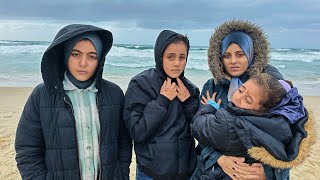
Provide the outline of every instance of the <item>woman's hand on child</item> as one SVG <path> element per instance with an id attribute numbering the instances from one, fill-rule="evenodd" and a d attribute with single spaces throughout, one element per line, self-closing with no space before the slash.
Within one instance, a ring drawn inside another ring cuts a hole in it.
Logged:
<path id="1" fill-rule="evenodd" d="M 171 101 L 176 97 L 178 93 L 177 90 L 177 86 L 175 82 L 171 83 L 171 78 L 168 77 L 167 80 L 165 80 L 160 90 L 160 94 L 164 95 L 165 96 Z"/>
<path id="2" fill-rule="evenodd" d="M 234 162 L 244 162 L 245 158 L 241 157 L 228 156 L 222 155 L 217 161 L 217 162 L 222 169 L 228 176 L 234 180 L 238 179 L 237 178 L 236 174 L 235 176 L 235 171 L 234 167 L 236 163 Z"/>
<path id="3" fill-rule="evenodd" d="M 190 97 L 190 93 L 189 91 L 180 79 L 181 78 L 177 78 L 177 84 L 178 82 L 177 91 L 177 96 L 180 101 L 183 102 L 189 98 Z"/>
<path id="4" fill-rule="evenodd" d="M 235 161 L 235 163 L 233 167 L 234 172 L 234 176 L 236 179 L 247 180 L 264 180 L 266 179 L 264 171 L 264 169 L 261 163 L 253 163 L 252 165 L 242 162 Z"/>

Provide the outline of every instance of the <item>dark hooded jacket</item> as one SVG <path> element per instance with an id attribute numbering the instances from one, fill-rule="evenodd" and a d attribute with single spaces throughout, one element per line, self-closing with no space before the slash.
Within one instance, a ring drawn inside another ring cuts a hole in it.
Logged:
<path id="1" fill-rule="evenodd" d="M 217 110 L 210 105 L 205 105 L 201 107 L 194 118 L 192 125 L 192 133 L 199 142 L 221 152 L 225 155 L 246 157 L 246 162 L 250 163 L 259 161 L 276 168 L 291 168 L 303 162 L 306 156 L 306 153 L 310 151 L 310 143 L 302 143 L 302 140 L 306 142 L 311 142 L 314 137 L 313 127 L 313 121 L 312 117 L 308 118 L 308 114 L 301 118 L 294 124 L 290 124 L 286 117 L 272 113 L 257 114 L 251 111 L 237 108 L 232 105 L 230 102 L 227 107 L 224 109 Z"/>
<path id="2" fill-rule="evenodd" d="M 60 30 L 49 47 L 44 53 L 41 64 L 41 70 L 44 83 L 40 84 L 35 88 L 27 101 L 19 122 L 16 134 L 15 146 L 17 166 L 23 179 L 80 179 L 80 174 L 75 119 L 73 113 L 73 108 L 70 100 L 63 88 L 62 82 L 64 77 L 65 68 L 64 59 L 64 43 L 75 36 L 87 32 L 96 32 L 101 38 L 103 42 L 103 54 L 96 73 L 97 102 L 100 124 L 99 154 L 100 158 L 100 168 L 99 179 L 129 179 L 129 166 L 131 161 L 132 149 L 132 144 L 130 136 L 123 123 L 122 117 L 124 96 L 122 91 L 116 84 L 102 79 L 102 75 L 105 58 L 111 47 L 113 39 L 111 32 L 94 26 L 73 24 L 75 25 L 69 25 Z"/>
<path id="3" fill-rule="evenodd" d="M 268 64 L 269 60 L 269 43 L 262 29 L 258 26 L 248 21 L 236 20 L 232 20 L 226 22 L 217 28 L 216 29 L 210 40 L 210 46 L 208 50 L 208 61 L 209 67 L 214 79 L 210 79 L 204 84 L 201 95 L 205 95 L 208 89 L 210 96 L 216 91 L 216 102 L 220 99 L 222 100 L 221 107 L 226 109 L 228 106 L 228 99 L 227 97 L 229 89 L 230 81 L 224 78 L 225 73 L 222 61 L 221 60 L 221 43 L 224 37 L 232 31 L 242 31 L 248 34 L 253 39 L 254 53 L 253 63 L 244 74 L 239 77 L 244 84 L 251 76 L 264 72 L 269 74 L 278 79 L 283 79 L 283 77 L 279 71 L 274 67 Z M 219 138 L 204 133 L 213 131 L 207 124 L 197 124 L 207 118 L 209 111 L 204 107 L 199 109 L 198 113 L 192 124 L 194 131 L 192 132 L 197 138 L 200 144 L 212 145 L 219 141 L 220 146 L 222 146 L 228 142 L 232 142 L 234 137 L 230 135 L 224 137 L 225 142 L 218 139 Z M 265 172 L 268 179 L 286 179 L 289 175 L 289 171 L 286 169 L 279 169 L 275 171 L 269 166 L 264 166 Z M 277 116 L 271 116 L 266 118 L 266 121 L 283 122 L 285 118 L 279 115 Z M 215 163 L 221 155 L 219 151 L 214 150 L 211 154 L 212 163 Z M 226 118 L 226 122 L 236 119 L 227 111 L 222 111 L 221 115 L 227 114 L 231 119 Z M 290 152 L 294 155 L 286 160 L 289 161 L 295 156 L 297 152 Z M 243 154 L 243 152 L 247 147 L 242 146 L 242 150 L 238 154 Z M 248 127 L 243 123 L 242 125 L 245 131 Z M 223 149 L 224 153 L 227 151 L 231 151 L 231 149 Z M 206 146 L 199 146 L 200 151 Z M 201 128 L 201 132 L 195 132 Z M 255 119 L 255 117 L 247 116 L 251 118 Z M 236 121 L 238 122 L 244 122 L 246 121 Z M 305 132 L 301 134 L 305 136 Z M 223 129 L 220 129 L 222 134 Z M 237 126 L 233 126 L 234 129 Z M 235 142 L 236 144 L 241 142 Z M 288 136 L 295 135 L 293 134 Z"/>
<path id="4" fill-rule="evenodd" d="M 149 176 L 155 179 L 185 179 L 193 170 L 195 163 L 196 157 L 194 140 L 191 136 L 190 129 L 190 123 L 197 110 L 199 102 L 199 89 L 182 75 L 179 77 L 190 92 L 190 97 L 182 103 L 176 98 L 171 101 L 166 97 L 160 94 L 160 89 L 167 77 L 163 69 L 162 59 L 162 55 L 166 47 L 175 40 L 179 33 L 166 30 L 159 35 L 154 48 L 156 67 L 142 72 L 131 79 L 125 96 L 124 119 L 126 125 L 134 142 L 134 146 L 137 159 L 137 163 L 142 171 Z"/>

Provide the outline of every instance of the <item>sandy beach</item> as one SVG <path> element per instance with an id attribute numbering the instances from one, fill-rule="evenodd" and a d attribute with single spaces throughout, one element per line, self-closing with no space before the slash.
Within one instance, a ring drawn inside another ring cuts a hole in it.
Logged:
<path id="1" fill-rule="evenodd" d="M 16 128 L 22 111 L 25 103 L 28 97 L 32 90 L 32 88 L 7 88 L 1 87 L 0 90 L 0 155 L 0 179 L 10 180 L 14 180 L 21 179 L 20 175 L 16 167 L 14 146 L 15 134 Z M 316 142 L 313 146 L 309 157 L 305 161 L 305 162 L 292 170 L 290 179 L 296 180 L 299 179 L 319 179 L 320 175 L 320 139 L 318 134 Z M 319 128 L 320 120 L 320 96 L 313 97 L 309 97 L 304 97 L 305 104 L 309 110 L 313 111 L 313 115 L 316 121 L 316 132 Z M 130 179 L 135 179 L 135 158 L 133 158 L 132 161 Z"/>

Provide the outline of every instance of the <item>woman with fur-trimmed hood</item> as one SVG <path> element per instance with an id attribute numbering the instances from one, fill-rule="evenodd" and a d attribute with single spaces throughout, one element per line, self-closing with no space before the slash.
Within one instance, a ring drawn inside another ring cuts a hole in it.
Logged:
<path id="1" fill-rule="evenodd" d="M 251 22 L 239 20 L 233 20 L 224 23 L 217 28 L 210 40 L 210 46 L 208 52 L 208 60 L 209 66 L 214 78 L 207 81 L 203 87 L 201 95 L 206 97 L 207 91 L 211 98 L 215 92 L 215 101 L 221 103 L 220 106 L 224 109 L 230 109 L 232 95 L 250 78 L 261 73 L 266 73 L 278 79 L 284 79 L 279 71 L 269 64 L 269 43 L 261 28 Z M 285 163 L 270 160 L 274 154 L 270 155 L 270 158 L 265 158 L 266 154 L 255 152 L 250 152 L 251 157 L 263 163 L 257 163 L 247 162 L 248 158 L 234 156 L 243 156 L 242 152 L 235 153 L 232 149 L 224 149 L 220 152 L 216 151 L 210 147 L 217 143 L 222 146 L 234 147 L 240 140 L 234 136 L 240 136 L 241 132 L 237 131 L 238 125 L 228 120 L 229 125 L 225 116 L 228 131 L 235 133 L 231 134 L 227 134 L 225 138 L 219 139 L 217 135 L 213 136 L 211 132 L 223 131 L 223 129 L 211 126 L 213 120 L 211 115 L 216 113 L 211 109 L 205 105 L 200 107 L 192 123 L 192 133 L 200 143 L 197 149 L 201 151 L 200 158 L 205 159 L 204 172 L 200 172 L 200 178 L 213 176 L 217 179 L 231 178 L 236 179 L 249 179 L 253 178 L 264 179 L 289 179 L 289 168 L 290 168 L 302 162 L 303 157 L 297 160 L 298 152 L 287 152 L 291 155 L 282 159 Z M 243 129 L 243 136 L 248 138 L 241 140 L 245 147 L 244 149 L 250 149 L 253 145 L 255 138 L 261 138 L 266 141 L 264 135 L 258 133 L 256 137 L 252 134 L 257 132 L 251 130 L 247 125 L 247 121 L 241 121 Z M 306 137 L 308 133 L 303 128 L 308 120 L 308 113 L 306 112 L 304 116 L 290 126 L 293 134 L 298 133 L 302 133 L 301 138 L 292 144 L 300 144 L 302 138 Z M 235 110 L 236 116 L 241 116 L 242 120 L 251 119 L 253 123 L 260 118 L 244 111 Z M 265 121 L 271 120 L 275 122 L 282 121 L 289 118 L 282 114 L 277 114 L 264 117 Z M 297 149 L 291 149 L 290 142 L 284 142 L 291 151 L 302 149 L 301 147 Z M 289 102 L 283 105 L 286 110 L 292 110 Z M 210 171 L 209 175 L 201 176 L 201 173 L 206 173 Z M 271 148 L 278 148 L 279 146 L 271 146 Z M 309 144 L 313 141 L 311 136 Z M 291 99 L 296 96 L 289 96 Z M 199 173 L 197 168 L 195 172 Z M 228 175 L 228 177 L 222 174 Z M 216 121 L 218 123 L 223 123 Z"/>

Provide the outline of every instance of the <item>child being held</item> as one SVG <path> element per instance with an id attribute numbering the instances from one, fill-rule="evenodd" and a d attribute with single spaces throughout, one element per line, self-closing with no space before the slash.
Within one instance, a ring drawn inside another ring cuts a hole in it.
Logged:
<path id="1" fill-rule="evenodd" d="M 232 100 L 225 109 L 219 107 L 221 100 L 215 101 L 216 92 L 211 98 L 208 91 L 206 97 L 203 96 L 201 102 L 203 105 L 199 109 L 192 122 L 192 135 L 203 145 L 220 152 L 224 155 L 231 156 L 244 157 L 246 163 L 260 162 L 268 165 L 274 168 L 291 168 L 303 162 L 309 151 L 314 138 L 313 125 L 313 121 L 304 106 L 302 96 L 298 94 L 297 88 L 291 86 L 289 81 L 279 80 L 265 73 L 250 78 L 232 95 Z M 227 176 L 218 165 L 216 162 L 211 169 L 209 176 L 213 177 L 217 179 Z"/>

